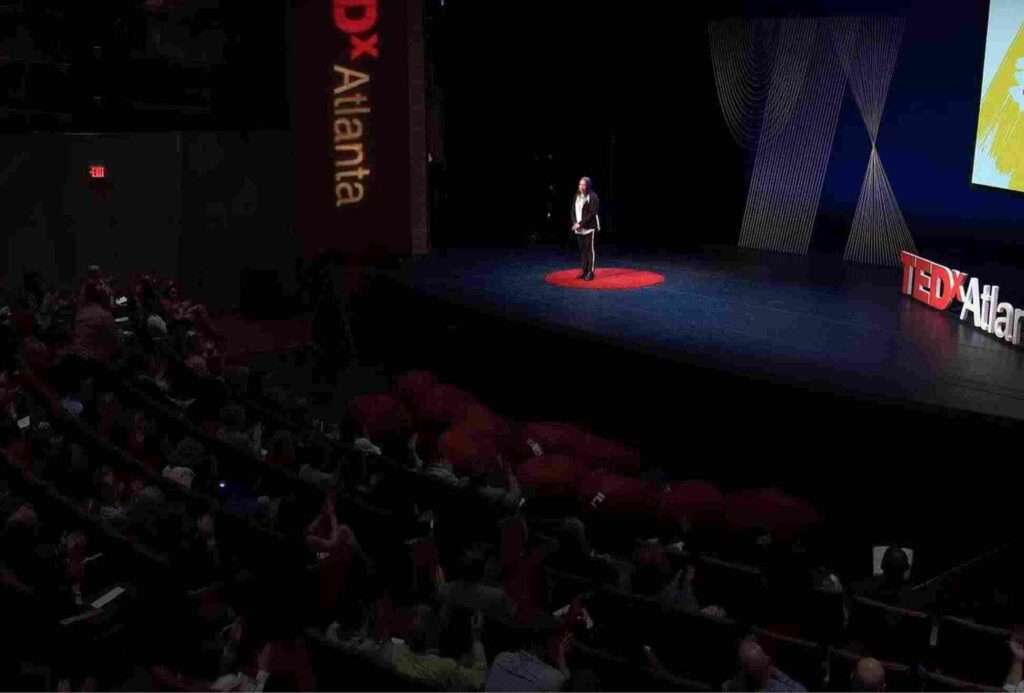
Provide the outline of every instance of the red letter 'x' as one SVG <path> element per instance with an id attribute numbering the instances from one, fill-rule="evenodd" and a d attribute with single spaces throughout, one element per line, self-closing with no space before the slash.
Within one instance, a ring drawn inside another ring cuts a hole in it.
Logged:
<path id="1" fill-rule="evenodd" d="M 354 60 L 364 54 L 366 54 L 374 58 L 379 58 L 378 41 L 378 34 L 374 33 L 366 39 L 355 36 L 350 37 L 352 41 L 351 48 L 350 59 Z"/>

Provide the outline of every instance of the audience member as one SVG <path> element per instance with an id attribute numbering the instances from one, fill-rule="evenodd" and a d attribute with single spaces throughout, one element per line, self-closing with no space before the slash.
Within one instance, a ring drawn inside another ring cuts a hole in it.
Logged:
<path id="1" fill-rule="evenodd" d="M 881 662 L 873 658 L 865 657 L 858 661 L 851 675 L 851 690 L 862 692 L 881 692 L 886 691 L 885 670 Z"/>
<path id="2" fill-rule="evenodd" d="M 571 634 L 565 634 L 559 637 L 552 654 L 552 662 L 547 660 L 551 635 L 550 630 L 539 628 L 531 628 L 524 633 L 527 640 L 526 647 L 516 651 L 507 651 L 499 653 L 494 659 L 487 673 L 485 691 L 560 691 L 570 679 L 571 672 L 567 664 L 566 657 L 571 644 Z"/>
<path id="3" fill-rule="evenodd" d="M 109 308 L 109 302 L 98 287 L 87 284 L 83 291 L 83 305 L 76 312 L 72 352 L 84 358 L 101 363 L 110 363 L 120 350 L 121 342 L 120 330 Z"/>
<path id="4" fill-rule="evenodd" d="M 802 693 L 806 688 L 777 668 L 755 639 L 747 638 L 741 642 L 738 651 L 740 669 L 737 674 L 723 685 L 723 690 L 732 692 L 747 691 L 759 691 L 781 693 Z"/>

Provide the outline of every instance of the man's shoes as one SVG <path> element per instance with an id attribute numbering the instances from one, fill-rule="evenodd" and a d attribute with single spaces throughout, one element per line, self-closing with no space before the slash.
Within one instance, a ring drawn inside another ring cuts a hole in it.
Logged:
<path id="1" fill-rule="evenodd" d="M 585 279 L 586 275 L 586 273 L 580 273 L 577 277 L 577 279 Z"/>
<path id="2" fill-rule="evenodd" d="M 586 274 L 583 278 L 586 281 L 593 281 L 595 277 L 593 272 L 591 272 Z"/>

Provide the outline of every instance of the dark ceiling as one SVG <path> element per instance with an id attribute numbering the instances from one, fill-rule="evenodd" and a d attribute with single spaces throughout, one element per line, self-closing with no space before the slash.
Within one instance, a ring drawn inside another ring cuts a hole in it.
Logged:
<path id="1" fill-rule="evenodd" d="M 97 3 L 78 0 L 0 0 L 0 128 L 9 132 L 40 130 L 154 130 L 176 128 L 287 128 L 288 121 L 285 0 L 103 0 Z"/>

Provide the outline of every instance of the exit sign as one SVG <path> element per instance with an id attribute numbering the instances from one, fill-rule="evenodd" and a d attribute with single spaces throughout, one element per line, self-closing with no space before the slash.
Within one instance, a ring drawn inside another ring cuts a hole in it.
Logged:
<path id="1" fill-rule="evenodd" d="M 89 174 L 90 178 L 95 179 L 104 179 L 106 176 L 106 169 L 105 165 L 101 164 L 91 164 L 89 167 Z"/>

